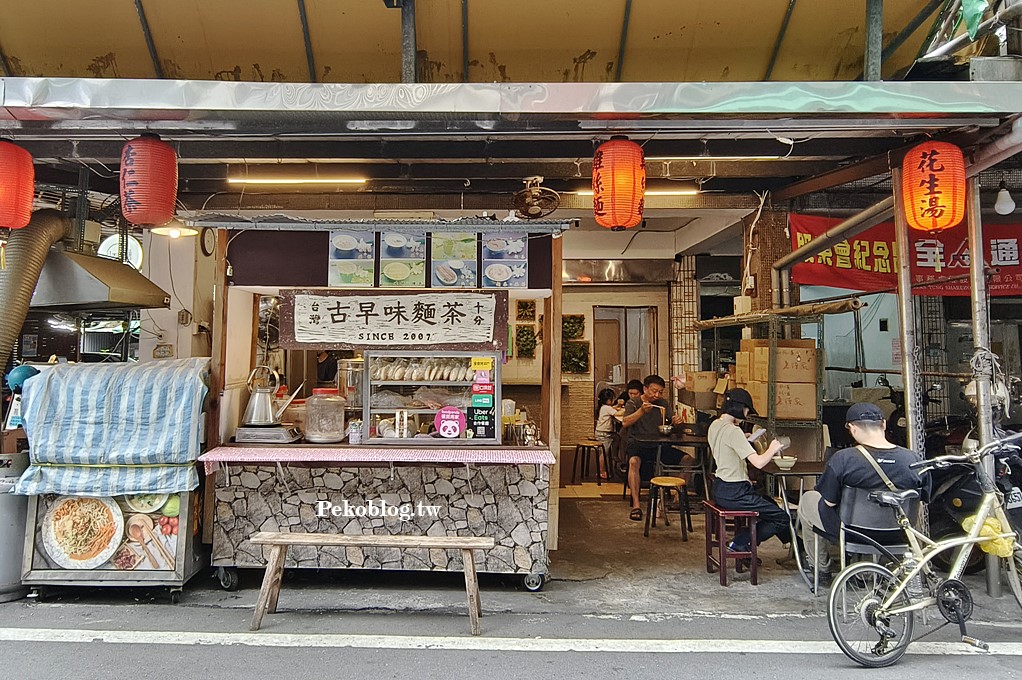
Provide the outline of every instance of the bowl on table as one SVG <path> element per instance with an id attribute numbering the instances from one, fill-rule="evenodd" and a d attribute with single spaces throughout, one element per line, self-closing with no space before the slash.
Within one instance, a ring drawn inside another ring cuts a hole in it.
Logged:
<path id="1" fill-rule="evenodd" d="M 791 470 L 797 461 L 797 458 L 793 456 L 775 456 L 772 461 L 782 470 Z"/>
<path id="2" fill-rule="evenodd" d="M 673 427 L 670 425 L 659 425 L 658 428 L 658 432 L 662 435 L 670 435 L 673 431 Z"/>

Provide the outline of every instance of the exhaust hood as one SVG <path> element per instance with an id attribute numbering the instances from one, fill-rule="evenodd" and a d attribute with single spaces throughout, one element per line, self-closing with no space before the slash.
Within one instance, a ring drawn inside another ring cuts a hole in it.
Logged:
<path id="1" fill-rule="evenodd" d="M 137 308 L 167 308 L 171 305 L 169 295 L 133 268 L 118 261 L 54 249 L 50 249 L 30 303 L 31 308 L 74 311 L 79 310 Z"/>

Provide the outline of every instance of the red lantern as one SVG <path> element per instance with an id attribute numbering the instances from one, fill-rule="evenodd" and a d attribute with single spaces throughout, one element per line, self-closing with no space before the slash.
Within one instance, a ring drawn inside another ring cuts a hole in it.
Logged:
<path id="1" fill-rule="evenodd" d="M 641 146 L 623 137 L 614 137 L 598 147 L 594 155 L 592 177 L 594 217 L 599 225 L 615 230 L 619 230 L 638 226 L 642 221 L 646 174 L 643 150 Z"/>
<path id="2" fill-rule="evenodd" d="M 34 166 L 31 154 L 22 148 L 8 142 L 0 141 L 0 227 L 8 227 L 12 229 L 24 228 L 30 222 L 34 198 Z"/>
<path id="3" fill-rule="evenodd" d="M 120 189 L 121 209 L 124 216 L 131 224 L 149 226 L 166 224 L 174 217 L 176 205 L 178 172 L 176 153 L 170 145 L 160 140 L 158 136 L 150 134 L 143 135 L 126 143 L 122 151 L 120 173 Z"/>
<path id="4" fill-rule="evenodd" d="M 909 228 L 927 232 L 938 232 L 954 227 L 964 219 L 966 200 L 966 182 L 964 157 L 960 148 L 950 143 L 930 141 L 919 145 L 910 150 L 903 160 L 902 189 L 905 215 Z"/>

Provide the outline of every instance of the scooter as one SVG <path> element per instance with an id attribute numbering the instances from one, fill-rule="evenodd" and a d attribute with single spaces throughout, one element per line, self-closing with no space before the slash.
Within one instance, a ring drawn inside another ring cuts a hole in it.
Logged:
<path id="1" fill-rule="evenodd" d="M 973 424 L 968 416 L 955 414 L 927 420 L 924 425 L 924 447 L 927 458 L 945 454 L 948 445 L 959 445 Z M 907 446 L 907 419 L 905 413 L 905 397 L 904 390 L 893 388 L 884 375 L 877 380 L 877 385 L 888 389 L 889 393 L 884 399 L 893 402 L 895 409 L 887 420 L 886 437 L 890 442 L 899 446 Z M 930 395 L 943 389 L 939 383 L 933 383 L 923 395 L 923 408 L 932 403 L 940 403 L 942 399 Z"/>
<path id="2" fill-rule="evenodd" d="M 963 533 L 962 522 L 977 511 L 982 493 L 974 470 L 957 466 L 931 472 L 931 495 L 928 507 L 929 533 L 934 540 L 938 540 Z M 1022 457 L 1017 449 L 999 453 L 995 459 L 995 483 L 1004 495 L 1009 519 L 1016 531 L 1022 530 Z M 992 391 L 994 434 L 995 438 L 1003 438 L 1007 433 L 1000 425 L 1010 405 L 1009 392 L 1003 383 L 997 383 Z M 975 424 L 976 419 L 975 382 L 966 385 L 963 394 Z M 982 551 L 973 551 L 965 573 L 975 573 L 986 567 Z M 962 450 L 978 450 L 979 442 L 973 427 L 962 441 Z M 943 564 L 938 560 L 938 567 L 948 568 L 951 564 Z M 949 562 L 952 555 L 946 555 L 943 560 Z M 928 458 L 934 455 L 927 451 Z"/>

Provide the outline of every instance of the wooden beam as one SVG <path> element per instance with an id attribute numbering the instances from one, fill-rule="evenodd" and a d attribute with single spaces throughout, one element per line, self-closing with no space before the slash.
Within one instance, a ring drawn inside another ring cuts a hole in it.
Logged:
<path id="1" fill-rule="evenodd" d="M 227 316 L 226 293 L 227 289 L 226 258 L 228 239 L 228 232 L 224 230 L 217 230 L 213 300 L 213 311 L 211 327 L 211 355 L 209 412 L 207 421 L 206 442 L 207 451 L 221 445 L 220 433 L 222 397 L 225 384 Z M 206 478 L 203 496 L 203 510 L 202 539 L 204 543 L 212 544 L 215 497 L 215 478 Z"/>
<path id="2" fill-rule="evenodd" d="M 551 243 L 552 295 L 544 301 L 543 338 L 543 387 L 541 397 L 541 411 L 545 419 L 541 424 L 541 433 L 556 461 L 550 469 L 548 506 L 548 524 L 547 545 L 550 550 L 558 549 L 559 489 L 561 446 L 561 339 L 563 238 L 554 236 Z"/>

